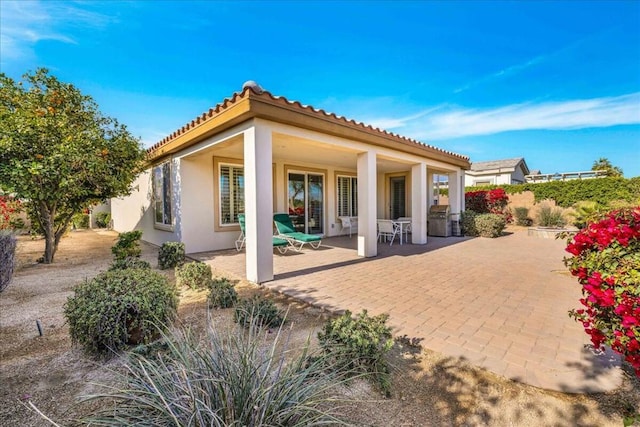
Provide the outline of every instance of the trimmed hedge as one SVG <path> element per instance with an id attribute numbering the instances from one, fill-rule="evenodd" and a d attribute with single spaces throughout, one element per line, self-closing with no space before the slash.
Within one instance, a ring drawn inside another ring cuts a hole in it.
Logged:
<path id="1" fill-rule="evenodd" d="M 604 178 L 564 181 L 556 181 L 545 183 L 530 183 L 510 185 L 497 185 L 473 187 L 466 187 L 465 192 L 469 191 L 488 190 L 498 188 L 503 188 L 507 194 L 518 194 L 530 190 L 534 195 L 536 202 L 548 199 L 554 200 L 558 206 L 569 207 L 580 201 L 593 201 L 605 206 L 612 201 L 621 200 L 632 202 L 640 199 L 640 176 L 629 179 L 614 177 L 606 177 Z M 442 189 L 439 194 L 448 195 L 448 189 Z"/>

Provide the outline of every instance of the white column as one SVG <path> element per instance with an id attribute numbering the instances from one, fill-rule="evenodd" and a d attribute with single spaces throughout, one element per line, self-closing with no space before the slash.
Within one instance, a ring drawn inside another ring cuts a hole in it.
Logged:
<path id="1" fill-rule="evenodd" d="M 377 216 L 376 196 L 377 192 L 376 159 L 376 151 L 368 151 L 363 153 L 358 154 L 357 163 L 358 216 L 358 255 L 365 257 L 373 257 L 377 255 L 377 226 L 376 222 Z"/>
<path id="2" fill-rule="evenodd" d="M 430 207 L 434 204 L 434 174 L 427 169 L 427 212 Z"/>
<path id="3" fill-rule="evenodd" d="M 457 220 L 461 217 L 458 215 L 462 212 L 464 201 L 464 178 L 463 174 L 459 171 L 457 171 L 448 173 L 449 189 L 449 200 L 450 212 L 452 215 L 452 220 Z"/>
<path id="4" fill-rule="evenodd" d="M 250 282 L 260 283 L 273 280 L 273 248 L 272 244 L 273 226 L 272 144 L 272 134 L 270 128 L 263 125 L 256 124 L 244 132 L 244 169 L 245 191 L 246 243 L 246 277 Z"/>
<path id="5" fill-rule="evenodd" d="M 427 244 L 427 185 L 427 168 L 425 163 L 420 163 L 412 166 L 411 172 L 412 174 L 411 178 L 412 186 L 411 192 L 412 202 L 411 216 L 412 218 L 412 244 Z"/>

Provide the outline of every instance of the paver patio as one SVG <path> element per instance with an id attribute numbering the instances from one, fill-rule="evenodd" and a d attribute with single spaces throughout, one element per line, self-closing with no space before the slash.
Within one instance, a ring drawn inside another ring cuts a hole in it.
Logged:
<path id="1" fill-rule="evenodd" d="M 581 295 L 578 283 L 566 270 L 562 262 L 564 242 L 527 236 L 526 232 L 517 232 L 495 239 L 445 238 L 429 237 L 427 245 L 378 244 L 379 255 L 374 258 L 361 258 L 356 255 L 357 236 L 325 239 L 320 249 L 274 256 L 275 280 L 264 285 L 269 288 L 332 311 L 367 309 L 371 314 L 390 313 L 389 322 L 396 334 L 420 339 L 423 347 L 451 356 L 464 358 L 471 363 L 512 379 L 547 389 L 568 392 L 599 392 L 613 390 L 621 384 L 620 360 L 611 353 L 596 355 L 588 348 L 589 340 L 582 327 L 567 315 L 567 310 L 577 307 Z M 245 255 L 232 250 L 191 255 L 236 278 L 244 277 Z"/>

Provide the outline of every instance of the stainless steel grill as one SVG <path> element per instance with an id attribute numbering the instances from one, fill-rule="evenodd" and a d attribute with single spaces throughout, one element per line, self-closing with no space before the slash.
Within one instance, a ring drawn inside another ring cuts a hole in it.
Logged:
<path id="1" fill-rule="evenodd" d="M 451 226 L 449 205 L 432 205 L 429 211 L 428 218 L 428 234 L 432 236 L 445 237 L 451 237 Z"/>

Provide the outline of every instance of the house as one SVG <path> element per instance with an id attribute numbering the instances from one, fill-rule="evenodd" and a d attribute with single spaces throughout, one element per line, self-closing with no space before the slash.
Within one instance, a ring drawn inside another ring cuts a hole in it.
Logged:
<path id="1" fill-rule="evenodd" d="M 470 169 L 465 172 L 465 186 L 499 185 L 510 184 L 520 184 L 525 182 L 525 176 L 530 173 L 524 158 L 511 158 L 513 159 L 496 160 L 471 163 Z"/>
<path id="2" fill-rule="evenodd" d="M 433 174 L 447 175 L 450 183 L 455 183 L 450 190 L 451 212 L 457 215 L 464 210 L 464 171 L 469 168 L 469 158 L 271 94 L 253 82 L 246 82 L 244 88 L 148 149 L 149 167 L 133 184 L 134 191 L 129 196 L 112 200 L 112 222 L 116 231 L 143 230 L 143 240 L 159 245 L 168 241 L 184 241 L 187 253 L 233 248 L 239 234 L 238 213 L 244 213 L 246 224 L 246 278 L 257 283 L 273 280 L 272 217 L 274 212 L 288 212 L 300 231 L 329 237 L 344 234 L 338 218 L 343 216 L 358 217 L 357 252 L 361 257 L 377 256 L 376 218 L 412 217 L 412 244 L 427 243 L 427 213 L 433 202 Z"/>

